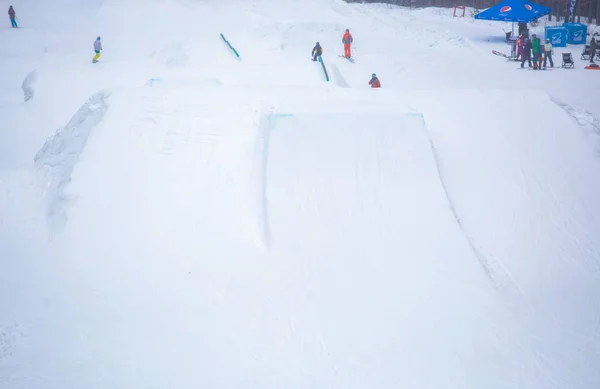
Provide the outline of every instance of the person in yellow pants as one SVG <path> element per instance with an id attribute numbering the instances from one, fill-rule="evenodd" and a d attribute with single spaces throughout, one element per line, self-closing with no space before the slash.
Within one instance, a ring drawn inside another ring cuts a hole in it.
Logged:
<path id="1" fill-rule="evenodd" d="M 99 35 L 96 40 L 94 42 L 94 50 L 96 54 L 95 55 L 93 58 L 93 63 L 99 62 L 98 61 L 100 57 L 100 53 L 102 49 L 101 37 Z"/>

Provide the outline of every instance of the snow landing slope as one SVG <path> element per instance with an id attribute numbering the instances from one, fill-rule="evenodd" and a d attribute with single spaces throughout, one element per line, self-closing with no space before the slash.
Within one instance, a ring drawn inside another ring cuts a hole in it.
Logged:
<path id="1" fill-rule="evenodd" d="M 600 238 L 600 165 L 594 116 L 566 97 L 524 86 L 517 97 L 527 113 L 497 114 L 515 95 L 498 80 L 450 62 L 442 75 L 427 70 L 434 65 L 408 62 L 404 55 L 426 59 L 439 52 L 471 60 L 476 70 L 488 68 L 479 48 L 445 25 L 419 23 L 422 12 L 334 2 L 144 2 L 105 2 L 61 12 L 89 17 L 91 24 L 75 23 L 94 38 L 100 28 L 107 50 L 93 68 L 71 31 L 40 17 L 56 40 L 64 36 L 65 45 L 48 47 L 42 59 L 15 46 L 8 71 L 21 81 L 34 69 L 19 64 L 35 64 L 34 96 L 25 103 L 20 83 L 3 82 L 3 112 L 11 126 L 3 134 L 0 180 L 0 387 L 217 388 L 400 388 L 591 388 L 600 384 Z M 357 63 L 336 58 L 337 37 L 349 25 L 355 31 Z M 333 82 L 325 83 L 319 66 L 307 59 L 315 40 L 323 43 Z M 373 70 L 381 76 L 384 89 L 371 91 L 365 83 Z M 165 33 L 164 13 L 181 15 L 169 35 Z M 235 59 L 219 39 L 222 31 L 242 55 Z M 70 91 L 61 104 L 55 96 L 56 78 Z M 73 68 L 60 66 L 67 56 Z"/>

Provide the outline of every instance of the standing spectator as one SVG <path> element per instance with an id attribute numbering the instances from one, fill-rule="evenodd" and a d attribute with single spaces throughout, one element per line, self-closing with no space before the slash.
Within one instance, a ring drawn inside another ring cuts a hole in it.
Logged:
<path id="1" fill-rule="evenodd" d="M 316 61 L 317 61 L 318 57 L 320 57 L 322 54 L 323 50 L 319 42 L 316 42 L 316 44 L 312 51 L 313 59 L 311 60 Z"/>
<path id="2" fill-rule="evenodd" d="M 94 42 L 94 50 L 96 54 L 95 55 L 93 58 L 93 63 L 97 63 L 100 57 L 100 52 L 103 50 L 100 36 L 98 36 L 96 40 Z"/>
<path id="3" fill-rule="evenodd" d="M 16 14 L 14 9 L 12 5 L 10 5 L 8 11 L 9 18 L 11 22 L 12 28 L 18 28 L 18 26 L 16 20 Z"/>
<path id="4" fill-rule="evenodd" d="M 521 64 L 521 68 L 524 68 L 524 64 L 526 60 L 527 61 L 530 68 L 532 67 L 531 60 L 532 45 L 531 40 L 527 39 L 529 38 L 524 38 L 524 45 Z"/>
<path id="5" fill-rule="evenodd" d="M 351 45 L 353 41 L 353 38 L 349 31 L 349 29 L 346 29 L 345 33 L 344 33 L 342 41 L 344 45 L 344 56 L 348 58 L 351 58 Z"/>
<path id="6" fill-rule="evenodd" d="M 524 37 L 521 35 L 520 34 L 516 42 L 517 49 L 517 53 L 516 60 L 518 60 L 522 57 L 523 53 L 524 41 Z"/>
<path id="7" fill-rule="evenodd" d="M 537 34 L 533 34 L 532 45 L 533 69 L 536 70 L 541 67 L 542 57 L 540 39 L 535 35 Z"/>
<path id="8" fill-rule="evenodd" d="M 596 54 L 597 50 L 597 43 L 595 39 L 595 37 L 592 37 L 590 44 L 590 63 L 594 63 L 594 58 Z"/>
<path id="9" fill-rule="evenodd" d="M 379 79 L 377 78 L 375 73 L 373 73 L 372 76 L 371 80 L 369 81 L 369 85 L 371 85 L 371 88 L 381 88 L 381 85 Z"/>
<path id="10" fill-rule="evenodd" d="M 543 47 L 544 53 L 543 68 L 545 69 L 547 65 L 547 61 L 551 62 L 550 63 L 551 68 L 554 68 L 552 56 L 553 54 L 553 48 L 550 39 L 546 39 L 546 43 Z"/>

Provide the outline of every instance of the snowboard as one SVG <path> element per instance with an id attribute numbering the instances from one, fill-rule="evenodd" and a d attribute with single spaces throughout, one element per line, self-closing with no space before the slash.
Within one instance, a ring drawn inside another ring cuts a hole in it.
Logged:
<path id="1" fill-rule="evenodd" d="M 507 59 L 509 61 L 519 61 L 514 57 L 512 57 L 510 56 L 495 50 L 492 50 L 492 53 L 498 56 L 500 56 Z"/>
<path id="2" fill-rule="evenodd" d="M 504 57 L 505 58 L 510 59 L 511 57 L 505 54 L 495 50 L 492 50 L 492 53 L 498 56 Z"/>
<path id="3" fill-rule="evenodd" d="M 346 59 L 350 62 L 353 63 L 356 61 L 351 57 L 347 57 L 343 55 L 339 55 L 339 57 L 341 57 Z"/>

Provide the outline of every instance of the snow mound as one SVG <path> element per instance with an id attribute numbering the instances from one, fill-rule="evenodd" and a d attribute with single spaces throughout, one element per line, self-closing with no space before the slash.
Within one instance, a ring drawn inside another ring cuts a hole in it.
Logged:
<path id="1" fill-rule="evenodd" d="M 70 202 L 64 192 L 66 185 L 70 182 L 72 172 L 84 149 L 92 131 L 103 118 L 108 108 L 106 101 L 108 94 L 104 92 L 99 92 L 91 97 L 75 114 L 66 126 L 60 129 L 50 138 L 44 144 L 34 158 L 35 165 L 38 171 L 42 172 L 44 181 L 44 194 L 47 200 L 47 216 L 52 223 L 63 227 L 67 219 L 66 213 L 67 207 Z"/>
<path id="2" fill-rule="evenodd" d="M 24 94 L 24 101 L 26 102 L 32 99 L 33 98 L 35 93 L 34 84 L 37 79 L 37 72 L 34 70 L 27 74 L 27 75 L 23 81 L 22 85 L 22 89 Z"/>

